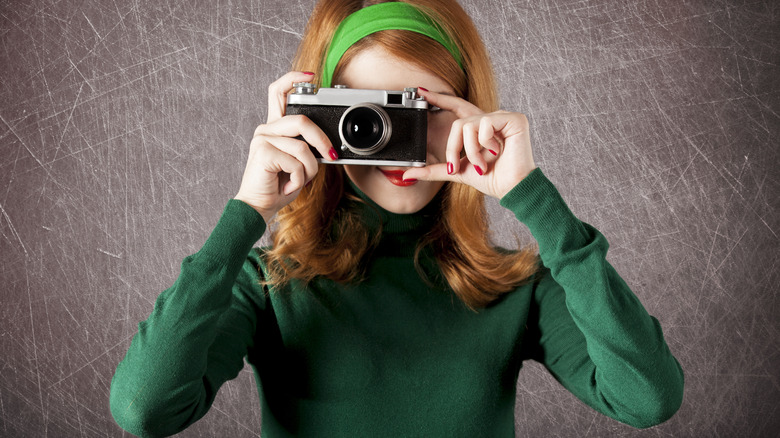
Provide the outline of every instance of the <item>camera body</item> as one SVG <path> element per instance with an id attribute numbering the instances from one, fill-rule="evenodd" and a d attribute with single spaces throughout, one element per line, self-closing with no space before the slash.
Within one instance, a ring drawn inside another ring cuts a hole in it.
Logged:
<path id="1" fill-rule="evenodd" d="M 293 91 L 287 95 L 286 115 L 304 114 L 320 127 L 338 151 L 339 159 L 335 161 L 324 160 L 316 149 L 310 148 L 321 163 L 414 167 L 425 167 L 427 150 L 427 101 L 417 94 L 417 88 L 407 88 L 403 91 L 352 89 L 342 85 L 317 90 L 312 83 L 295 83 Z"/>

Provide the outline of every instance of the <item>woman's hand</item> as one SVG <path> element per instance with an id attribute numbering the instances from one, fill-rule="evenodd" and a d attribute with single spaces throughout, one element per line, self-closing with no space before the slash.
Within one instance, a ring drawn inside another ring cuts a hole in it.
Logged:
<path id="1" fill-rule="evenodd" d="M 535 168 L 530 141 L 528 121 L 524 114 L 501 111 L 486 113 L 466 100 L 453 96 L 430 92 L 423 89 L 418 93 L 427 99 L 429 104 L 454 113 L 458 118 L 452 125 L 446 147 L 446 163 L 433 164 L 422 168 L 413 168 L 406 171 L 403 178 L 433 181 L 452 181 L 467 184 L 486 194 L 500 199 L 506 194 Z"/>
<path id="2" fill-rule="evenodd" d="M 311 82 L 313 74 L 301 72 L 289 72 L 269 86 L 268 93 L 269 106 L 267 123 L 257 127 L 250 145 L 249 155 L 239 191 L 235 198 L 246 203 L 259 212 L 267 223 L 283 207 L 295 199 L 303 187 L 314 178 L 318 170 L 318 164 L 314 155 L 309 148 L 309 144 L 315 147 L 323 157 L 337 158 L 337 154 L 326 134 L 306 116 L 300 115 L 285 116 L 287 94 L 293 87 L 293 82 Z M 305 142 L 294 137 L 301 135 Z"/>

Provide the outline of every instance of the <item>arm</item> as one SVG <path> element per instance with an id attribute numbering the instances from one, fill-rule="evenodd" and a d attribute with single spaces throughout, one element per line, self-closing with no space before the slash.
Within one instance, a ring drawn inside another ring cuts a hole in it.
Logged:
<path id="1" fill-rule="evenodd" d="M 535 287 L 538 329 L 527 341 L 538 343 L 538 348 L 530 354 L 546 366 L 557 380 L 589 406 L 619 421 L 641 428 L 658 424 L 670 418 L 681 405 L 683 393 L 683 371 L 666 344 L 658 321 L 648 314 L 640 302 L 606 259 L 608 244 L 604 236 L 591 226 L 580 221 L 572 214 L 555 188 L 538 168 L 501 199 L 501 204 L 513 211 L 518 219 L 527 225 L 538 242 L 542 261 L 549 270 Z"/>
<path id="2" fill-rule="evenodd" d="M 542 261 L 550 270 L 549 277 L 538 284 L 536 288 L 539 350 L 533 353 L 564 386 L 592 407 L 614 418 L 638 427 L 648 427 L 666 420 L 678 409 L 682 399 L 683 377 L 681 368 L 669 351 L 657 321 L 649 316 L 636 297 L 605 259 L 608 246 L 603 236 L 592 227 L 579 221 L 570 211 L 554 187 L 534 165 L 528 120 L 523 114 L 501 111 L 486 113 L 471 103 L 455 96 L 431 92 L 419 87 L 418 92 L 432 105 L 453 113 L 458 119 L 452 122 L 446 149 L 446 161 L 407 170 L 402 178 L 435 181 L 448 181 L 467 184 L 487 195 L 500 199 L 502 205 L 513 211 L 518 219 L 527 225 L 538 242 Z"/>
<path id="3" fill-rule="evenodd" d="M 217 226 L 201 250 L 183 261 L 180 275 L 174 285 L 160 295 L 148 320 L 141 323 L 125 358 L 118 367 L 111 386 L 111 409 L 115 419 L 122 427 L 138 435 L 169 435 L 182 430 L 203 416 L 210 406 L 221 384 L 235 377 L 243 366 L 243 358 L 252 344 L 258 315 L 264 307 L 263 298 L 252 292 L 259 282 L 257 265 L 245 261 L 252 246 L 262 235 L 269 220 L 283 207 L 291 202 L 318 173 L 318 164 L 308 144 L 317 147 L 321 155 L 336 159 L 337 155 L 328 138 L 318 126 L 304 116 L 285 116 L 286 95 L 294 82 L 311 80 L 312 73 L 289 72 L 269 86 L 268 123 L 258 126 L 250 143 L 249 153 L 240 188 L 234 200 L 229 201 Z"/>
<path id="4" fill-rule="evenodd" d="M 235 377 L 243 366 L 243 358 L 252 342 L 258 315 L 264 307 L 264 298 L 243 287 L 258 279 L 257 267 L 245 261 L 252 246 L 262 235 L 265 229 L 265 221 L 253 208 L 238 200 L 230 200 L 214 230 L 200 251 L 184 259 L 179 277 L 170 288 L 161 293 L 149 318 L 139 324 L 139 328 L 124 359 L 118 366 L 111 385 L 110 398 L 111 411 L 118 424 L 131 433 L 141 436 L 169 435 L 179 432 L 202 417 L 209 409 L 221 384 Z"/>

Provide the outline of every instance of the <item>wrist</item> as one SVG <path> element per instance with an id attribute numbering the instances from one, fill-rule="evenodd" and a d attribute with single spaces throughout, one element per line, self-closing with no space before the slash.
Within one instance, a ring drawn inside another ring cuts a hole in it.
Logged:
<path id="1" fill-rule="evenodd" d="M 500 201 L 516 188 L 519 185 L 523 183 L 526 179 L 537 167 L 532 164 L 531 166 L 525 169 L 520 170 L 510 179 L 515 183 L 511 183 L 505 187 L 504 187 L 502 191 L 493 195 L 493 196 Z"/>
<path id="2" fill-rule="evenodd" d="M 266 224 L 270 223 L 271 219 L 274 217 L 278 210 L 268 209 L 264 209 L 257 206 L 251 199 L 244 196 L 239 192 L 233 199 L 240 201 L 246 204 L 255 210 L 259 214 L 262 216 Z"/>
<path id="3" fill-rule="evenodd" d="M 215 260 L 229 261 L 243 260 L 257 240 L 261 238 L 265 231 L 267 226 L 263 217 L 257 213 L 255 209 L 245 202 L 234 198 L 228 201 L 218 222 L 198 254 L 203 255 Z"/>

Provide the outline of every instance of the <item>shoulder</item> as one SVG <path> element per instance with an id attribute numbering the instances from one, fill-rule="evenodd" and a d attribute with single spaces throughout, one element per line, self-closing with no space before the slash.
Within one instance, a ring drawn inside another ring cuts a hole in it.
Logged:
<path id="1" fill-rule="evenodd" d="M 244 263 L 244 268 L 251 266 L 256 268 L 265 271 L 266 267 L 265 258 L 266 260 L 266 253 L 272 249 L 269 247 L 253 247 L 249 253 Z"/>
<path id="2" fill-rule="evenodd" d="M 535 302 L 540 303 L 543 301 L 565 301 L 565 294 L 563 289 L 560 284 L 557 283 L 553 277 L 550 268 L 541 264 L 540 265 L 531 283 Z"/>

